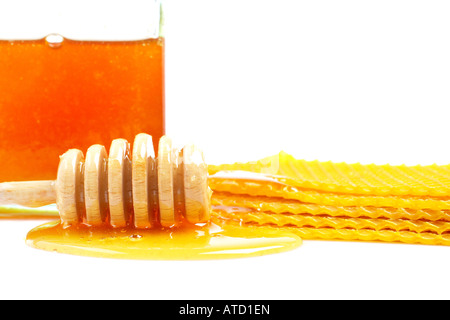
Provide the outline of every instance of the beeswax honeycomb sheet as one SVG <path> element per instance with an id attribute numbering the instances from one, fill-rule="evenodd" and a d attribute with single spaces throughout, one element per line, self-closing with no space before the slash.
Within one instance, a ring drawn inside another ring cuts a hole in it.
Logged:
<path id="1" fill-rule="evenodd" d="M 291 226 L 279 227 L 272 225 L 271 228 L 279 228 L 285 231 L 291 232 L 299 236 L 305 240 L 328 240 L 351 241 L 385 242 L 394 243 L 418 244 L 431 245 L 441 245 L 450 246 L 450 235 L 446 233 L 442 234 L 438 234 L 430 232 L 419 233 L 405 230 L 399 231 L 390 230 L 386 229 L 377 231 L 378 230 L 364 229 L 341 229 L 325 228 L 297 227 Z M 242 226 L 258 227 L 258 225 L 251 223 L 226 220 L 228 224 L 234 224 Z M 223 217 L 214 217 L 213 220 L 223 221 Z M 264 227 L 270 226 L 269 224 L 265 224 Z"/>
<path id="2" fill-rule="evenodd" d="M 279 181 L 295 187 L 325 192 L 381 196 L 394 195 L 403 196 L 450 197 L 450 165 L 440 166 L 436 165 L 424 166 L 415 166 L 369 165 L 326 162 L 299 160 L 288 154 L 282 152 L 277 155 L 253 162 L 209 166 L 208 170 L 210 175 L 220 171 L 233 170 L 238 170 L 269 174 L 279 176 Z"/>
<path id="3" fill-rule="evenodd" d="M 278 155 L 254 162 L 209 167 L 210 178 L 209 183 L 213 193 L 212 201 L 214 218 L 234 223 L 256 226 L 270 226 L 292 231 L 306 239 L 380 241 L 395 242 L 450 245 L 450 208 L 448 166 L 417 166 L 413 167 L 382 165 L 384 166 L 354 164 L 310 162 L 296 159 L 284 153 Z M 221 175 L 223 171 L 247 171 L 264 175 L 262 179 L 250 179 L 238 174 L 233 179 L 233 174 Z"/>

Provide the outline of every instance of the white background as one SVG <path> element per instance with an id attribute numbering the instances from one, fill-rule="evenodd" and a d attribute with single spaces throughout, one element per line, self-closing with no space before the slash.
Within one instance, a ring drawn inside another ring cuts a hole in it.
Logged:
<path id="1" fill-rule="evenodd" d="M 167 131 L 180 145 L 193 140 L 203 148 L 210 163 L 254 160 L 285 150 L 298 158 L 368 163 L 415 164 L 450 163 L 447 113 L 450 103 L 450 4 L 446 1 L 382 1 L 207 0 L 201 1 L 167 0 L 165 4 Z M 0 225 L 0 298 L 79 299 L 409 299 L 450 298 L 449 287 L 450 248 L 433 246 L 351 242 L 305 241 L 302 247 L 287 253 L 248 259 L 208 261 L 132 261 L 79 257 L 40 251 L 25 246 L 26 232 L 43 221 L 2 221 Z"/>

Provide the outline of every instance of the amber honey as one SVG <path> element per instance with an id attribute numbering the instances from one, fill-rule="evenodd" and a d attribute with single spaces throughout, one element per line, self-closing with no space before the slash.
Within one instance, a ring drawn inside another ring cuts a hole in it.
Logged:
<path id="1" fill-rule="evenodd" d="M 247 227 L 243 228 L 220 223 L 212 223 L 188 225 L 172 228 L 137 229 L 133 227 L 113 228 L 109 225 L 93 227 L 81 224 L 65 228 L 58 220 L 40 226 L 30 231 L 27 236 L 27 244 L 35 248 L 62 253 L 96 257 L 124 259 L 179 260 L 201 260 L 252 257 L 288 251 L 297 248 L 302 242 L 300 238 L 292 233 L 278 230 L 268 227 Z"/>
<path id="2" fill-rule="evenodd" d="M 107 145 L 115 138 L 132 139 L 138 132 L 148 132 L 153 136 L 156 150 L 159 138 L 164 134 L 164 42 L 162 38 L 133 41 L 78 41 L 61 38 L 62 42 L 54 43 L 43 39 L 37 40 L 15 41 L 0 40 L 0 181 L 34 180 L 55 179 L 60 155 L 70 147 L 86 150 L 90 145 L 97 143 Z"/>

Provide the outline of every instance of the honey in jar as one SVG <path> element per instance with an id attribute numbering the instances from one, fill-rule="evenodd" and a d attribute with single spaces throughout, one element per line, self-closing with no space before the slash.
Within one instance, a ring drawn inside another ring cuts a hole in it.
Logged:
<path id="1" fill-rule="evenodd" d="M 73 40 L 58 34 L 52 34 L 43 38 L 32 40 L 0 40 L 0 181 L 37 180 L 54 179 L 60 157 L 69 146 L 85 150 L 94 143 L 107 144 L 116 137 L 131 139 L 139 132 L 150 132 L 156 142 L 164 133 L 164 39 L 160 36 L 146 39 L 121 41 Z"/>

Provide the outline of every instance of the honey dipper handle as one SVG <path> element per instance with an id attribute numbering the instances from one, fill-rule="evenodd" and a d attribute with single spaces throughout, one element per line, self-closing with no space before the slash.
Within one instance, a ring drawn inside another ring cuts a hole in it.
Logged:
<path id="1" fill-rule="evenodd" d="M 55 203 L 56 199 L 55 185 L 55 181 L 51 180 L 47 180 L 43 181 L 34 181 L 12 182 L 6 182 L 0 183 L 0 206 L 13 205 L 20 205 L 30 207 L 38 207 L 50 204 Z"/>

